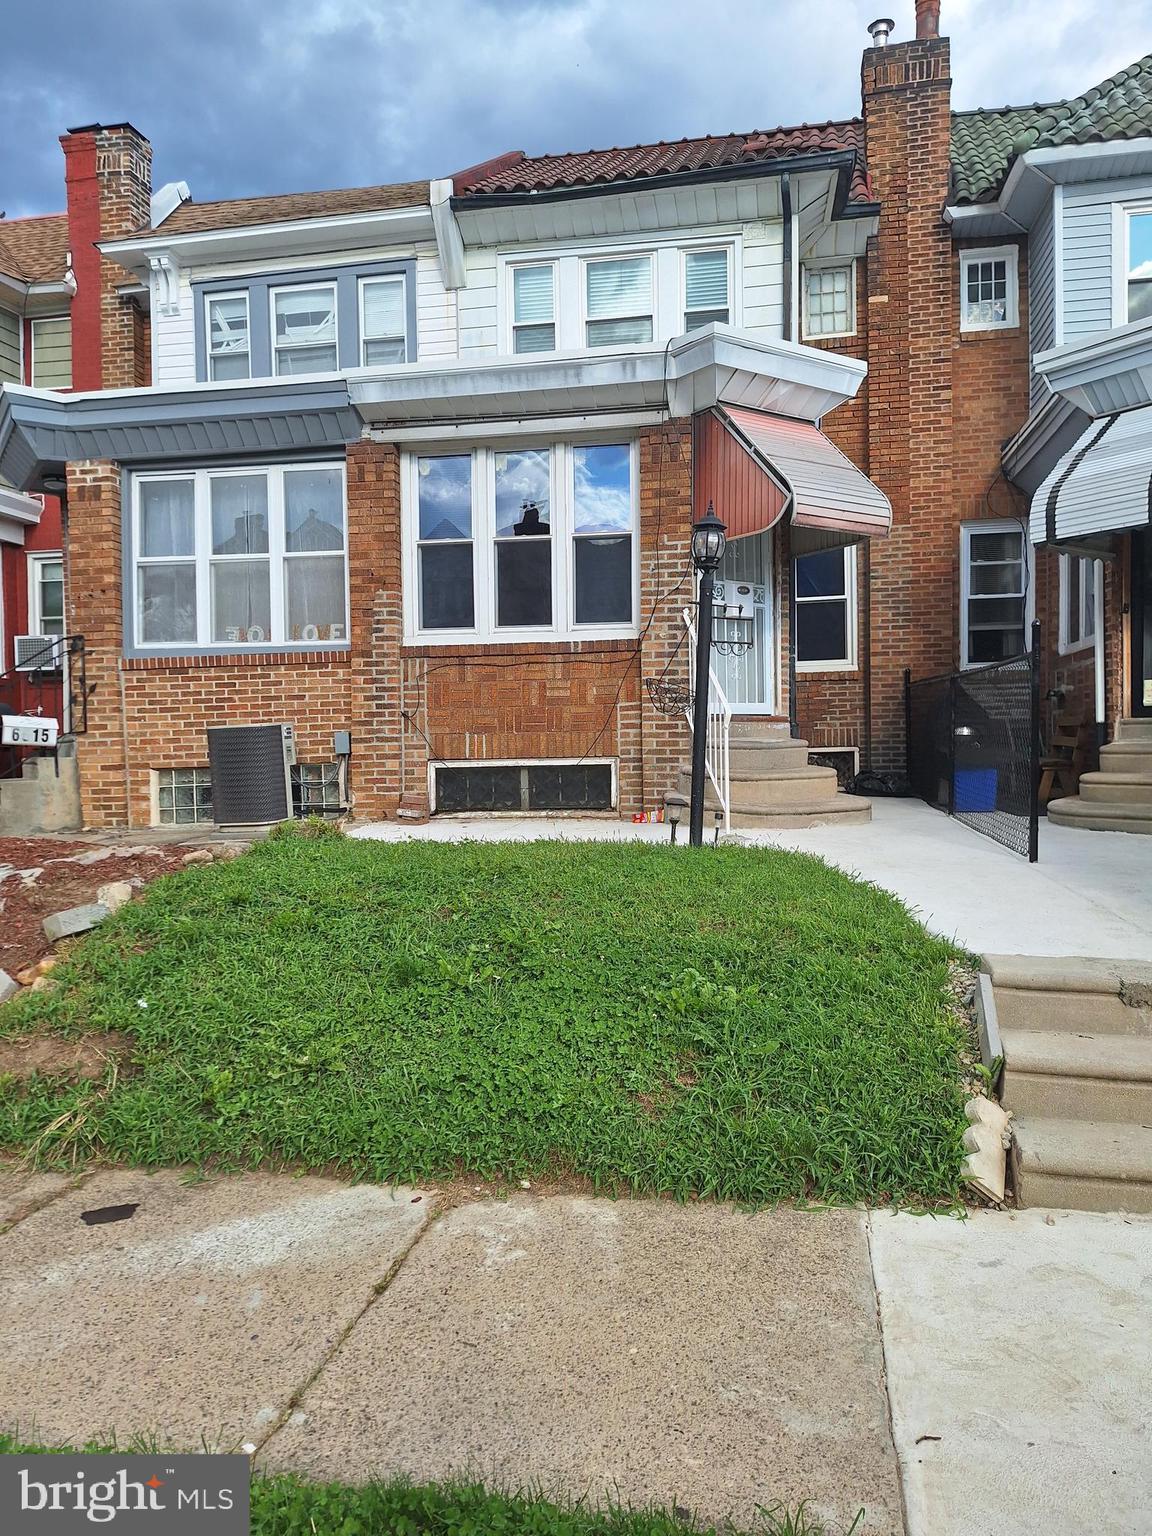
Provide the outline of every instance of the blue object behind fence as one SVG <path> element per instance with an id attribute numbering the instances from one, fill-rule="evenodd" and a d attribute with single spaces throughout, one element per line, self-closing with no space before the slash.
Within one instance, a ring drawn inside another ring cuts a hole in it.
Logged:
<path id="1" fill-rule="evenodd" d="M 998 771 L 994 768 L 960 769 L 955 770 L 954 793 L 954 808 L 956 813 L 969 812 L 994 812 L 997 806 Z"/>

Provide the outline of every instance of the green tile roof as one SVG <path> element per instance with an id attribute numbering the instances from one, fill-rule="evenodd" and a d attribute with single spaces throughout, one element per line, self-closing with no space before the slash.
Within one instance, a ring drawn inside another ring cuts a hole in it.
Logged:
<path id="1" fill-rule="evenodd" d="M 994 201 L 1015 157 L 1028 149 L 1128 139 L 1152 134 L 1152 54 L 1148 55 L 1076 98 L 1061 102 L 959 112 L 952 115 L 951 155 L 954 202 L 960 204 Z"/>

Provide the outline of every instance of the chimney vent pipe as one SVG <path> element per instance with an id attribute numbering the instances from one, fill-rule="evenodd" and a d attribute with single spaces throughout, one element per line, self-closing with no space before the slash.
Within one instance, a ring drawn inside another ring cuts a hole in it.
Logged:
<path id="1" fill-rule="evenodd" d="M 872 39 L 872 47 L 884 47 L 895 25 L 894 21 L 890 18 L 879 18 L 868 25 L 867 30 Z"/>

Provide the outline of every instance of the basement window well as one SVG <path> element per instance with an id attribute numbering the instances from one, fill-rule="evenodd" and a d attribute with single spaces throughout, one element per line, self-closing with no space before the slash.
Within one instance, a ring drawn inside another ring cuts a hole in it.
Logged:
<path id="1" fill-rule="evenodd" d="M 546 811 L 610 811 L 615 805 L 615 773 L 612 761 L 574 762 L 549 761 L 529 764 L 483 762 L 435 765 L 433 772 L 433 811 L 440 813 L 480 812 L 531 813 Z"/>

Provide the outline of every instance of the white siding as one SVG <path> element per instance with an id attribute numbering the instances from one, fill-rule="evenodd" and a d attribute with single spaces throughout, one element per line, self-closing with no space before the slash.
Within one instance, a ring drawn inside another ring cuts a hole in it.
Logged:
<path id="1" fill-rule="evenodd" d="M 1052 199 L 1031 229 L 1028 250 L 1028 292 L 1029 348 L 1032 355 L 1056 345 L 1055 272 L 1055 218 L 1054 205 Z M 1030 403 L 1034 410 L 1050 394 L 1047 385 L 1034 373 L 1030 385 Z"/>
<path id="2" fill-rule="evenodd" d="M 498 353 L 497 252 L 492 246 L 466 250 L 467 285 L 458 294 L 459 336 L 459 357 L 465 358 Z"/>
<path id="3" fill-rule="evenodd" d="M 151 292 L 153 385 L 157 387 L 189 384 L 196 382 L 193 299 L 190 274 L 181 272 L 178 288 L 178 314 L 161 314 L 157 287 L 154 280 Z"/>
<path id="4" fill-rule="evenodd" d="M 743 227 L 743 329 L 755 336 L 771 339 L 781 338 L 783 331 L 783 225 L 779 222 L 756 222 Z"/>
<path id="5" fill-rule="evenodd" d="M 416 273 L 417 338 L 417 354 L 419 359 L 455 357 L 457 353 L 457 294 L 444 288 L 438 259 L 434 251 L 418 255 Z"/>

